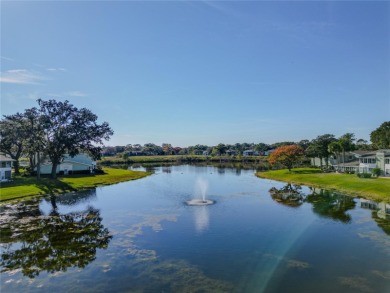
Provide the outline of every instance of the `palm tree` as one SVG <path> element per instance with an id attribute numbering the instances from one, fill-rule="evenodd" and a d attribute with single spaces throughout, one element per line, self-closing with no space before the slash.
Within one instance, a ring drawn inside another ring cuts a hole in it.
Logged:
<path id="1" fill-rule="evenodd" d="M 350 151 L 354 149 L 354 146 L 353 141 L 355 140 L 354 135 L 353 133 L 347 133 L 340 137 L 338 141 L 342 148 L 343 156 L 343 165 L 345 162 L 345 152 Z"/>
<path id="2" fill-rule="evenodd" d="M 343 149 L 339 141 L 334 141 L 330 143 L 328 147 L 329 152 L 334 154 L 336 156 L 337 160 L 337 164 L 339 163 L 338 159 L 339 161 L 340 154 L 343 150 Z"/>

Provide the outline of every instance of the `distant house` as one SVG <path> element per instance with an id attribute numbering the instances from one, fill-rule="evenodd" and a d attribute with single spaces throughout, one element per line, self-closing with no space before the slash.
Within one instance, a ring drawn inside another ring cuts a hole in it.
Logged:
<path id="1" fill-rule="evenodd" d="M 96 166 L 96 161 L 92 160 L 92 158 L 87 154 L 82 153 L 72 157 L 66 154 L 64 159 L 57 167 L 57 174 L 61 174 L 65 175 L 72 174 L 81 174 L 94 173 Z M 40 167 L 40 173 L 43 175 L 47 174 L 51 174 L 53 164 L 49 161 L 44 163 Z M 36 172 L 36 167 L 35 170 Z"/>
<path id="2" fill-rule="evenodd" d="M 243 152 L 243 156 L 257 156 L 260 154 L 256 151 L 252 150 L 246 150 L 244 151 Z"/>
<path id="3" fill-rule="evenodd" d="M 144 154 L 142 150 L 140 151 L 129 151 L 128 154 L 130 156 L 140 156 L 144 155 Z"/>
<path id="4" fill-rule="evenodd" d="M 230 156 L 234 156 L 237 155 L 237 151 L 235 150 L 230 149 L 226 151 L 226 155 Z"/>
<path id="5" fill-rule="evenodd" d="M 15 161 L 15 160 L 0 154 L 0 182 L 5 182 L 11 180 L 12 162 Z"/>
<path id="6" fill-rule="evenodd" d="M 340 155 L 329 158 L 329 165 L 335 168 L 335 170 L 343 172 L 350 172 L 352 171 L 356 173 L 370 173 L 374 168 L 378 168 L 382 171 L 382 175 L 389 176 L 390 174 L 390 149 L 382 149 L 384 150 L 370 151 L 355 151 L 346 153 L 345 161 L 342 155 Z M 321 162 L 319 158 L 312 158 L 312 165 L 319 166 L 321 165 Z M 322 160 L 322 165 L 326 165 L 325 164 L 324 160 Z"/>
<path id="7" fill-rule="evenodd" d="M 199 155 L 208 156 L 209 154 L 210 153 L 206 150 L 194 150 L 193 153 L 195 155 Z"/>

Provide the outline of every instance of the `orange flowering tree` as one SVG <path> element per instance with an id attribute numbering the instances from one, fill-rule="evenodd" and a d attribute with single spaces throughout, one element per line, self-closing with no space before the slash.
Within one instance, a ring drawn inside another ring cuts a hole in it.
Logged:
<path id="1" fill-rule="evenodd" d="M 303 157 L 304 155 L 304 151 L 300 146 L 296 145 L 286 145 L 288 146 L 283 146 L 278 148 L 273 152 L 271 153 L 269 158 L 268 160 L 271 165 L 278 163 L 279 163 L 287 167 L 290 172 L 293 166 L 293 165 L 300 161 Z"/>

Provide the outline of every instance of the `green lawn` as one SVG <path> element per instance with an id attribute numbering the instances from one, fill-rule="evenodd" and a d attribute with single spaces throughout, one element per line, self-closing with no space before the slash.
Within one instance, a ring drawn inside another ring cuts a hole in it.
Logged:
<path id="1" fill-rule="evenodd" d="M 97 175 L 77 175 L 62 177 L 54 180 L 49 178 L 42 178 L 38 182 L 36 178 L 28 177 L 17 177 L 11 182 L 1 184 L 0 193 L 0 201 L 4 201 L 22 198 L 39 195 L 61 193 L 97 187 L 97 186 L 108 185 L 131 180 L 142 178 L 151 174 L 150 172 L 142 172 L 119 169 L 107 168 L 103 168 L 105 174 Z"/>
<path id="2" fill-rule="evenodd" d="M 305 185 L 327 189 L 333 189 L 348 194 L 376 200 L 390 202 L 390 178 L 378 178 L 372 179 L 364 178 L 360 178 L 353 174 L 321 173 L 320 169 L 304 168 L 297 168 L 290 172 L 287 170 L 280 170 L 256 173 L 257 177 L 265 178 L 297 184 Z"/>

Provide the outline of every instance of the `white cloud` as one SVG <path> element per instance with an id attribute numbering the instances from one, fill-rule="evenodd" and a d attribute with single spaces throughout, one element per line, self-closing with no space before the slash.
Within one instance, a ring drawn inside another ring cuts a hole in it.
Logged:
<path id="1" fill-rule="evenodd" d="M 8 61 L 14 61 L 14 59 L 3 56 L 0 56 L 1 59 Z"/>
<path id="2" fill-rule="evenodd" d="M 58 68 L 46 68 L 47 71 L 56 72 L 66 72 L 67 70 L 67 69 L 60 67 Z"/>
<path id="3" fill-rule="evenodd" d="M 0 81 L 1 83 L 22 84 L 39 84 L 39 81 L 41 81 L 45 79 L 43 76 L 38 73 L 37 72 L 25 69 L 13 69 L 3 72 L 1 72 Z"/>

